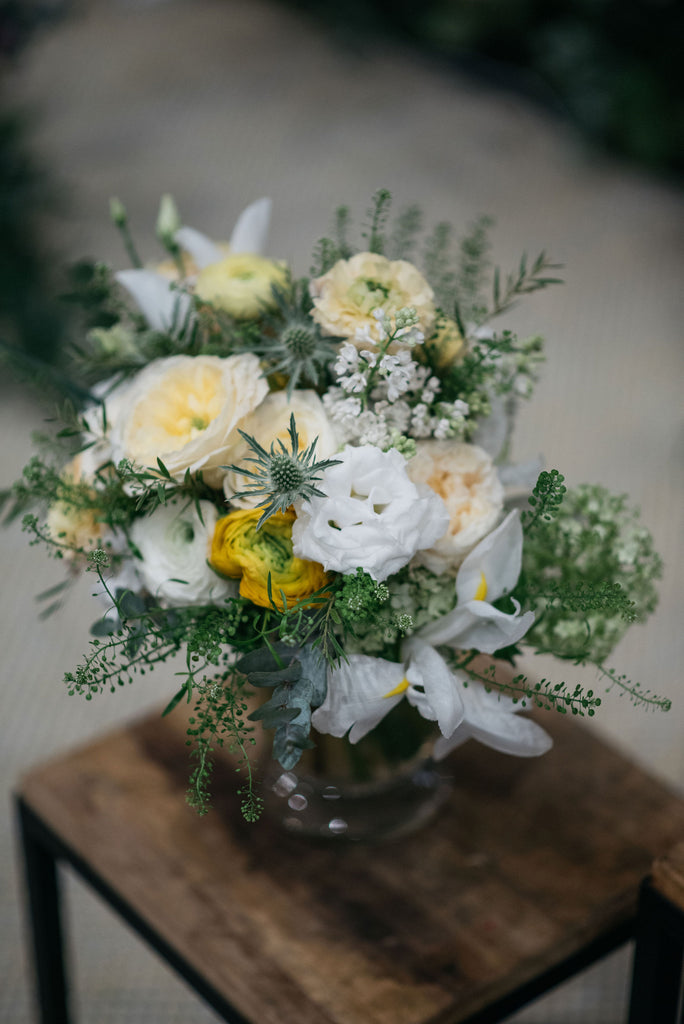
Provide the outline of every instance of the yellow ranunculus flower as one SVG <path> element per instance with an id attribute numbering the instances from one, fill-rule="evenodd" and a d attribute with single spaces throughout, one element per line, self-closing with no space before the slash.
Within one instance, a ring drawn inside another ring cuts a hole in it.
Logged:
<path id="1" fill-rule="evenodd" d="M 264 307 L 273 307 L 272 285 L 284 288 L 287 282 L 286 264 L 272 261 L 250 253 L 231 254 L 199 271 L 194 294 L 239 319 L 246 319 L 259 316 Z"/>
<path id="2" fill-rule="evenodd" d="M 328 583 L 329 577 L 319 563 L 295 557 L 292 550 L 291 531 L 296 517 L 294 511 L 273 514 L 258 531 L 255 526 L 262 513 L 261 508 L 232 511 L 216 523 L 211 550 L 210 563 L 218 571 L 226 576 L 240 579 L 239 594 L 259 606 L 270 607 L 267 586 L 268 577 L 270 572 L 273 601 L 280 610 L 284 610 L 280 590 L 284 592 L 289 606 L 307 597 Z"/>

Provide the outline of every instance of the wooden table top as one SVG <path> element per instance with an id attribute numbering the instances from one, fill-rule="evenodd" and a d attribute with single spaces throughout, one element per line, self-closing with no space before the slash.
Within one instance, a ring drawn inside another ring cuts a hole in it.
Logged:
<path id="1" fill-rule="evenodd" d="M 188 769 L 183 717 L 176 712 L 167 719 L 147 718 L 35 770 L 22 781 L 21 795 L 42 820 L 234 1007 L 258 1024 L 455 1024 L 552 968 L 634 916 L 640 880 L 649 872 L 652 861 L 684 837 L 684 802 L 572 720 L 547 712 L 542 719 L 556 741 L 552 751 L 538 760 L 506 757 L 471 741 L 445 762 L 457 785 L 435 823 L 409 838 L 374 846 L 331 842 L 319 844 L 282 834 L 267 822 L 249 826 L 239 819 L 235 776 L 226 762 L 216 767 L 214 811 L 200 820 L 184 803 Z"/>

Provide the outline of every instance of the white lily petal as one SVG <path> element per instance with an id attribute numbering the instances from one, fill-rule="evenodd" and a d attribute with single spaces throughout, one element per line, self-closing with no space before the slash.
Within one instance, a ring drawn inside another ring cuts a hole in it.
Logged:
<path id="1" fill-rule="evenodd" d="M 190 254 L 199 270 L 225 259 L 226 253 L 215 242 L 194 228 L 183 226 L 175 233 L 174 240 L 180 247 Z"/>
<path id="2" fill-rule="evenodd" d="M 270 224 L 272 202 L 270 198 L 261 198 L 246 207 L 237 220 L 230 241 L 230 248 L 232 253 L 253 253 L 261 256 L 265 248 Z"/>
<path id="3" fill-rule="evenodd" d="M 519 718 L 511 714 L 502 713 L 498 716 L 493 716 L 488 726 L 469 726 L 473 738 L 499 752 L 521 757 L 539 756 L 547 752 L 553 745 L 551 737 L 536 723 L 526 718 Z"/>
<path id="4" fill-rule="evenodd" d="M 351 743 L 356 743 L 375 727 L 404 696 L 403 689 L 394 694 L 404 678 L 404 667 L 400 664 L 364 655 L 350 655 L 347 663 L 341 663 L 337 669 L 328 672 L 328 688 L 325 702 L 312 714 L 312 725 L 320 732 L 343 738 L 349 729 L 349 739 Z"/>
<path id="5" fill-rule="evenodd" d="M 462 691 L 465 708 L 465 720 L 452 736 L 438 740 L 433 751 L 434 758 L 440 760 L 470 737 L 502 753 L 524 757 L 539 756 L 549 750 L 552 745 L 552 739 L 538 724 L 517 714 L 522 708 L 520 704 L 494 690 L 489 690 L 481 684 L 471 681 Z"/>
<path id="6" fill-rule="evenodd" d="M 467 723 L 464 721 L 455 731 L 451 737 L 438 737 L 433 747 L 432 756 L 435 761 L 440 761 L 472 737 Z"/>
<path id="7" fill-rule="evenodd" d="M 508 514 L 501 524 L 481 541 L 465 559 L 457 574 L 456 585 L 459 606 L 474 599 L 480 586 L 483 574 L 487 585 L 486 600 L 490 602 L 496 600 L 515 586 L 520 573 L 522 556 L 523 535 L 518 509 Z"/>
<path id="8" fill-rule="evenodd" d="M 132 269 L 117 272 L 115 276 L 117 280 L 129 293 L 134 299 L 151 328 L 160 331 L 168 331 L 173 325 L 182 325 L 190 313 L 192 301 L 188 295 L 172 287 L 167 279 L 154 271 L 145 269 Z"/>
<path id="9" fill-rule="evenodd" d="M 407 700 L 428 720 L 437 721 L 443 736 L 451 736 L 463 719 L 465 711 L 460 689 L 459 678 L 452 673 L 444 660 L 432 646 L 415 639 L 411 647 L 411 661 L 406 676 L 411 685 L 407 692 Z"/>

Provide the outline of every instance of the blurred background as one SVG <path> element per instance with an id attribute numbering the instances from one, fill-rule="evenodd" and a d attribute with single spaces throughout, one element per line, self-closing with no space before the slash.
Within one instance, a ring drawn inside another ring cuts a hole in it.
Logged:
<path id="1" fill-rule="evenodd" d="M 161 0 L 0 1 L 0 338 L 25 361 L 21 380 L 4 367 L 0 379 L 0 490 L 15 480 L 31 453 L 30 435 L 50 412 L 26 382 L 38 380 L 34 358 L 59 363 L 74 326 L 68 305 L 59 301 L 67 264 L 87 255 L 123 268 L 126 256 L 107 215 L 110 195 L 123 199 L 144 258 L 157 257 L 154 229 L 160 193 L 173 192 L 185 222 L 217 238 L 228 237 L 239 210 L 263 194 L 275 200 L 269 255 L 308 272 L 311 250 L 342 202 L 361 217 L 374 190 L 389 187 L 399 208 L 420 202 L 429 224 L 448 219 L 461 232 L 482 212 L 495 218 L 493 259 L 505 269 L 543 248 L 564 265 L 565 285 L 530 298 L 506 318 L 506 327 L 546 336 L 548 359 L 534 398 L 520 413 L 512 455 L 521 460 L 541 455 L 573 484 L 588 480 L 632 495 L 666 562 L 659 609 L 648 624 L 634 628 L 615 652 L 614 666 L 674 701 L 670 714 L 649 714 L 610 694 L 594 728 L 680 792 L 684 790 L 684 687 L 680 684 L 682 580 L 684 236 L 684 121 L 681 7 L 667 0 L 567 0 L 563 3 L 381 0 Z M 0 688 L 0 773 L 5 793 L 28 766 L 162 703 L 173 683 L 168 672 L 91 703 L 68 699 L 60 680 L 85 651 L 92 612 L 86 578 L 59 614 L 39 624 L 35 595 L 61 579 L 61 567 L 30 547 L 15 524 L 0 533 L 2 684 Z M 206 1022 L 216 1019 L 88 893 L 71 881 L 68 889 L 80 1011 L 84 1022 Z M 515 1017 L 517 1024 L 616 1024 L 624 1018 L 630 960 L 626 950 Z M 0 1022 L 26 1024 L 31 1018 L 9 803 L 5 801 L 0 839 Z M 574 666 L 561 666 L 564 679 L 591 682 Z"/>

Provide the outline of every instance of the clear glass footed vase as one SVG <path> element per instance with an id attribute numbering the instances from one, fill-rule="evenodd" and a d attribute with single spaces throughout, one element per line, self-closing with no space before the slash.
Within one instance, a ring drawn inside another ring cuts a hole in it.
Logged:
<path id="1" fill-rule="evenodd" d="M 448 798 L 451 788 L 450 780 L 430 756 L 436 734 L 433 724 L 425 722 L 409 705 L 400 705 L 371 733 L 358 743 L 312 732 L 315 749 L 306 752 L 293 770 L 285 770 L 274 760 L 265 766 L 262 793 L 265 813 L 281 827 L 290 833 L 324 840 L 376 842 L 403 836 L 420 828 L 431 820 Z"/>

